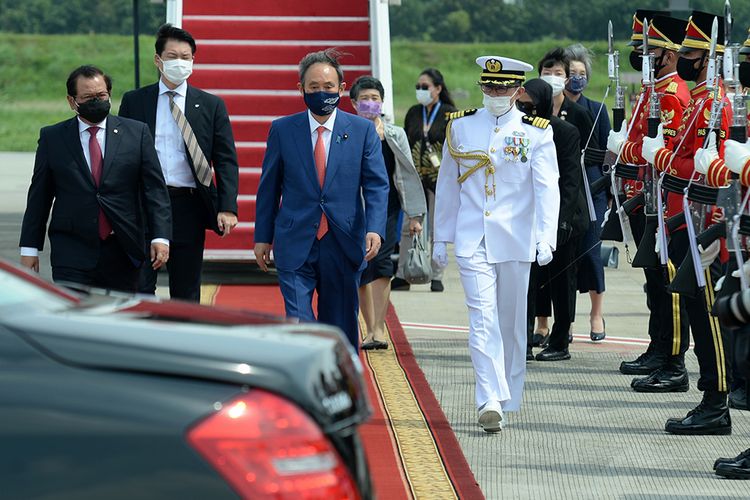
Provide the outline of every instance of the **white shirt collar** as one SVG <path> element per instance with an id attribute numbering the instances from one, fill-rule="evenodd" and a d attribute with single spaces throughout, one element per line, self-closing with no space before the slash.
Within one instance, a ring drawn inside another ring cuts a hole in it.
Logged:
<path id="1" fill-rule="evenodd" d="M 326 121 L 325 123 L 321 124 L 317 121 L 315 119 L 310 111 L 307 112 L 311 134 L 315 132 L 319 126 L 323 125 L 322 126 L 332 133 L 337 113 L 337 109 L 334 110 Z"/>
<path id="2" fill-rule="evenodd" d="M 79 128 L 79 134 L 80 134 L 87 130 L 89 127 L 94 126 L 100 127 L 101 129 L 106 130 L 106 126 L 107 118 L 106 118 L 101 122 L 97 124 L 91 125 L 90 125 L 86 123 L 79 116 L 77 117 Z"/>
<path id="3" fill-rule="evenodd" d="M 185 97 L 186 95 L 188 84 L 187 86 L 187 81 L 184 81 L 174 89 L 169 89 L 160 77 L 158 84 L 159 86 L 159 96 L 169 91 L 174 91 L 179 95 Z"/>

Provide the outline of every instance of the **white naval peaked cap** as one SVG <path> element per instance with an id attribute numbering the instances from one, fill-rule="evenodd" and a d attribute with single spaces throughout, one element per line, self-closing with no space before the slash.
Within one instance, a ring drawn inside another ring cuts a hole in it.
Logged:
<path id="1" fill-rule="evenodd" d="M 498 56 L 481 56 L 476 59 L 476 63 L 482 68 L 479 83 L 484 84 L 502 85 L 506 86 L 518 84 L 525 81 L 525 72 L 533 70 L 533 66 L 525 62 L 510 58 Z"/>

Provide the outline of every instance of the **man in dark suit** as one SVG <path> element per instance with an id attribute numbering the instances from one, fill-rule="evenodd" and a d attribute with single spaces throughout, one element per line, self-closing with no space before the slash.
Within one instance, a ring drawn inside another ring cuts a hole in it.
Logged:
<path id="1" fill-rule="evenodd" d="M 68 102 L 76 117 L 42 129 L 21 232 L 21 264 L 34 270 L 39 271 L 38 252 L 43 249 L 45 229 L 51 208 L 52 214 L 49 226 L 53 280 L 134 292 L 136 288 L 139 269 L 147 258 L 144 236 L 144 212 L 154 235 L 150 247 L 151 268 L 156 269 L 168 261 L 171 224 L 168 195 L 151 137 L 146 126 L 138 122 L 109 115 L 110 105 L 111 79 L 95 66 L 81 66 L 72 72 L 67 81 Z M 144 205 L 141 210 L 141 193 Z"/>
<path id="2" fill-rule="evenodd" d="M 255 253 L 258 264 L 265 271 L 269 262 L 272 245 L 287 316 L 305 321 L 315 321 L 312 305 L 313 291 L 318 290 L 318 320 L 340 327 L 357 350 L 358 344 L 358 289 L 360 275 L 367 262 L 377 254 L 385 231 L 389 185 L 379 138 L 371 121 L 336 109 L 344 89 L 343 72 L 337 60 L 338 54 L 331 49 L 309 54 L 300 61 L 300 81 L 297 86 L 309 110 L 275 120 L 269 132 L 256 204 Z"/>
<path id="3" fill-rule="evenodd" d="M 186 80 L 191 74 L 196 45 L 192 36 L 185 30 L 166 24 L 159 29 L 155 45 L 155 63 L 161 74 L 159 82 L 125 94 L 119 110 L 120 115 L 146 123 L 155 139 L 155 145 L 169 192 L 172 207 L 173 235 L 170 260 L 168 264 L 170 297 L 199 302 L 205 233 L 205 229 L 211 229 L 221 235 L 228 235 L 237 223 L 238 164 L 232 131 L 226 107 L 220 98 L 189 85 Z M 139 290 L 144 293 L 156 293 L 156 272 L 151 269 L 143 269 Z"/>

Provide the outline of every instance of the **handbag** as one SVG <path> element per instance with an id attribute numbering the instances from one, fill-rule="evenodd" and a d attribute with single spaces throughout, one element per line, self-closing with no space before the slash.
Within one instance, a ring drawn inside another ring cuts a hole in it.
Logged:
<path id="1" fill-rule="evenodd" d="M 425 236 L 427 231 L 423 230 L 420 235 L 414 235 L 411 248 L 407 251 L 407 257 L 403 271 L 404 279 L 411 284 L 425 284 L 430 282 L 432 270 L 431 265 L 431 257 L 426 247 L 425 240 Z"/>
<path id="2" fill-rule="evenodd" d="M 619 248 L 613 245 L 609 245 L 601 244 L 601 258 L 604 266 L 610 268 L 618 268 L 619 262 Z"/>

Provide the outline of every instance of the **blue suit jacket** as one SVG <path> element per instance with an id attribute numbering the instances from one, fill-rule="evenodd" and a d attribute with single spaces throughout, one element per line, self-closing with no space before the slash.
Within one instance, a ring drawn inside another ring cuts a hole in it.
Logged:
<path id="1" fill-rule="evenodd" d="M 372 121 L 338 110 L 330 143 L 324 184 L 322 188 L 319 183 L 314 162 L 311 135 L 307 111 L 275 120 L 269 132 L 256 203 L 255 242 L 274 244 L 274 262 L 279 270 L 297 270 L 306 260 L 315 239 L 322 212 L 327 216 L 329 227 L 347 258 L 356 269 L 364 268 L 365 234 L 370 231 L 385 236 L 389 184 L 379 139 Z"/>

